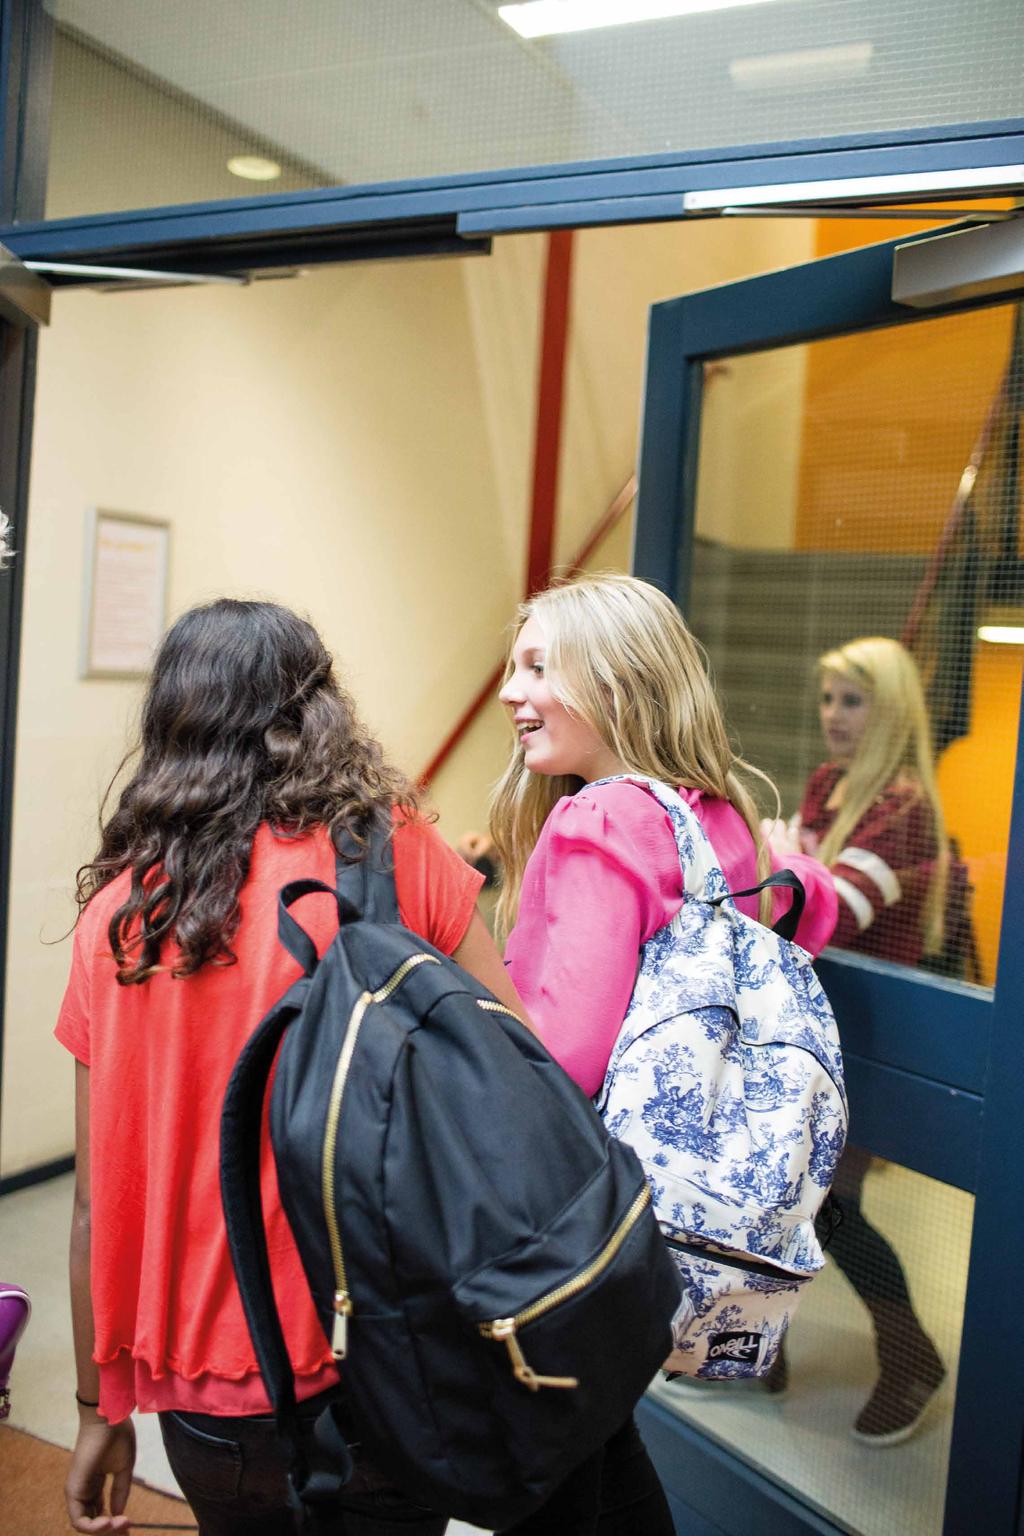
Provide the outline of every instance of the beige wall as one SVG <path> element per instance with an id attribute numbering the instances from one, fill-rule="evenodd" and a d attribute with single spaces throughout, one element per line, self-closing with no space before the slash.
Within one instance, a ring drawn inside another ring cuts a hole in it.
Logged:
<path id="1" fill-rule="evenodd" d="M 72 923 L 72 872 L 94 847 L 98 792 L 116 763 L 139 694 L 131 684 L 77 679 L 84 517 L 88 506 L 143 512 L 172 521 L 170 613 L 221 593 L 270 596 L 306 612 L 321 627 L 370 720 L 401 765 L 414 774 L 435 750 L 464 698 L 473 693 L 518 595 L 525 510 L 522 468 L 531 427 L 539 240 L 526 238 L 505 243 L 492 260 L 349 266 L 241 290 L 210 289 L 102 296 L 87 292 L 58 294 L 52 328 L 42 338 L 30 505 L 15 805 L 0 1167 L 6 1174 L 66 1152 L 70 1143 L 70 1063 L 49 1037 L 66 974 L 71 942 L 53 943 Z M 454 836 L 483 816 L 483 774 L 467 756 L 438 787 L 446 832 Z"/>
<path id="2" fill-rule="evenodd" d="M 706 370 L 702 418 L 696 517 L 697 535 L 739 548 L 789 550 L 796 546 L 807 360 L 807 347 L 797 346 L 771 352 L 720 360 Z"/>
<path id="3" fill-rule="evenodd" d="M 655 302 L 762 271 L 803 262 L 813 255 L 814 228 L 798 220 L 651 225 L 576 232 L 573 254 L 570 321 L 554 551 L 556 567 L 567 568 L 635 468 L 642 397 L 648 312 Z M 712 427 L 698 510 L 700 532 L 748 547 L 790 547 L 797 500 L 804 349 L 791 349 L 758 368 L 761 359 L 745 359 L 718 398 L 709 397 L 707 411 Z M 543 246 L 521 242 L 514 261 L 498 241 L 502 262 L 473 288 L 485 409 L 499 481 L 505 531 L 522 528 L 531 490 L 533 406 L 537 357 L 515 343 L 520 290 L 538 292 L 543 279 Z M 451 833 L 483 824 L 487 797 L 481 790 L 500 774 L 511 740 L 498 707 L 480 716 L 433 785 L 434 798 Z M 632 521 L 629 514 L 586 561 L 590 570 L 629 569 Z M 498 638 L 470 677 L 461 681 L 458 696 L 468 701 L 503 651 Z M 525 543 L 507 549 L 511 569 L 525 576 Z M 497 621 L 501 627 L 512 617 L 510 610 Z"/>
<path id="4" fill-rule="evenodd" d="M 71 1065 L 51 1036 L 69 959 L 73 872 L 95 847 L 97 802 L 131 727 L 139 696 L 135 686 L 77 679 L 85 512 L 91 505 L 167 517 L 173 525 L 170 613 L 220 593 L 273 596 L 309 614 L 325 633 L 369 720 L 411 775 L 426 763 L 500 657 L 524 577 L 545 237 L 524 236 L 499 240 L 490 259 L 349 265 L 234 290 L 212 288 L 141 294 L 59 293 L 41 351 L 27 553 L 0 1134 L 0 1173 L 9 1174 L 67 1152 L 71 1144 Z M 815 226 L 799 220 L 724 220 L 587 231 L 576 236 L 555 557 L 563 565 L 572 558 L 635 466 L 649 305 L 659 300 L 812 258 Z M 50 215 L 253 192 L 224 170 L 228 155 L 262 146 L 64 38 L 58 46 Z M 746 547 L 791 547 L 796 506 L 805 356 L 800 349 L 727 363 L 707 384 L 697 530 Z M 485 821 L 487 794 L 509 751 L 506 721 L 492 702 L 431 787 L 442 830 L 452 839 Z M 626 518 L 589 560 L 591 569 L 627 567 L 631 524 Z M 317 172 L 287 162 L 273 192 L 311 183 Z"/>
<path id="5" fill-rule="evenodd" d="M 812 259 L 814 223 L 797 220 L 708 221 L 586 231 L 576 236 L 572 312 L 572 343 L 568 367 L 557 557 L 568 561 L 631 472 L 635 459 L 643 383 L 648 309 L 655 302 Z M 700 530 L 726 542 L 788 547 L 796 506 L 803 362 L 801 348 L 760 359 L 745 359 L 709 387 L 705 416 L 710 425 L 698 513 Z"/>
<path id="6" fill-rule="evenodd" d="M 71 1144 L 71 1068 L 50 1035 L 67 971 L 73 871 L 94 848 L 98 796 L 120 753 L 139 695 L 130 684 L 77 680 L 84 522 L 88 506 L 149 513 L 173 523 L 170 613 L 220 593 L 271 596 L 307 612 L 323 630 L 370 721 L 407 772 L 421 769 L 503 652 L 505 629 L 521 594 L 529 503 L 544 237 L 500 240 L 489 259 L 350 265 L 241 289 L 215 288 L 132 294 L 60 293 L 42 345 L 31 488 L 15 810 L 0 1160 L 5 1175 L 65 1153 Z M 800 226 L 757 224 L 758 241 L 744 227 L 712 224 L 591 232 L 578 236 L 556 554 L 569 559 L 634 467 L 648 305 L 652 300 L 803 256 Z M 487 793 L 509 749 L 501 710 L 491 705 L 432 786 L 443 830 L 451 839 L 485 821 Z M 629 520 L 593 555 L 592 569 L 627 566 Z"/>

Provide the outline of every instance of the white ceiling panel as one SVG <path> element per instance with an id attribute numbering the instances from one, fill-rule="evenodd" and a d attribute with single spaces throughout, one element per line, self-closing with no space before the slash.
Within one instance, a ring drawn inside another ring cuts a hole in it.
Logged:
<path id="1" fill-rule="evenodd" d="M 58 23 L 134 71 L 165 85 L 309 170 L 311 184 L 372 182 L 528 165 L 788 140 L 1024 115 L 1024 5 L 1021 0 L 951 0 L 790 0 L 525 42 L 498 19 L 494 0 L 52 0 Z M 111 154 L 131 155 L 131 113 L 112 90 L 95 108 L 110 121 Z M 858 62 L 846 77 L 834 51 L 845 47 Z"/>

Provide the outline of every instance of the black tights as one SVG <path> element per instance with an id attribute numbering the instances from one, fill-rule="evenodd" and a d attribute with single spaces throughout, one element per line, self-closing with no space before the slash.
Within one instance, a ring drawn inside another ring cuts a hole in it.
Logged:
<path id="1" fill-rule="evenodd" d="M 862 1209 L 863 1186 L 872 1155 L 860 1148 L 848 1147 L 841 1158 L 833 1187 L 842 1211 L 842 1220 L 833 1233 L 828 1251 L 870 1312 L 875 1331 L 879 1367 L 882 1373 L 912 1370 L 915 1366 L 927 1370 L 937 1358 L 935 1348 L 915 1314 L 905 1275 L 899 1257 L 883 1235 L 867 1220 Z"/>

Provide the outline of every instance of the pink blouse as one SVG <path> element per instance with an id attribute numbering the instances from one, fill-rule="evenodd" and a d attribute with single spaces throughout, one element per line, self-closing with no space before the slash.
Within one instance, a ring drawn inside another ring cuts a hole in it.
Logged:
<path id="1" fill-rule="evenodd" d="M 676 914 L 683 900 L 682 872 L 670 818 L 652 795 L 636 784 L 618 782 L 584 789 L 559 801 L 549 815 L 524 873 L 517 921 L 506 948 L 506 965 L 530 1016 L 553 1056 L 589 1095 L 597 1092 L 630 1000 L 641 946 Z M 686 788 L 679 792 L 703 824 L 731 890 L 742 890 L 758 884 L 754 842 L 743 818 L 731 803 Z M 808 855 L 790 854 L 783 860 L 772 855 L 772 867 L 793 869 L 805 885 L 807 900 L 796 940 L 814 955 L 829 941 L 837 919 L 837 898 L 829 871 Z M 788 909 L 789 892 L 774 892 L 774 918 Z M 738 900 L 738 909 L 756 918 L 758 897 Z"/>

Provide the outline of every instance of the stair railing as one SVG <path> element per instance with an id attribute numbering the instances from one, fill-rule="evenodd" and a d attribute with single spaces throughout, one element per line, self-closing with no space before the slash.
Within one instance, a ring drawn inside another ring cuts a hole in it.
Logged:
<path id="1" fill-rule="evenodd" d="M 503 658 L 497 664 L 462 713 L 435 753 L 418 775 L 418 783 L 425 788 L 432 782 L 500 685 L 505 666 Z M 579 573 L 607 535 L 615 528 L 632 505 L 637 493 L 637 481 L 635 475 L 631 475 L 566 567 L 558 567 L 553 573 L 569 577 Z"/>

